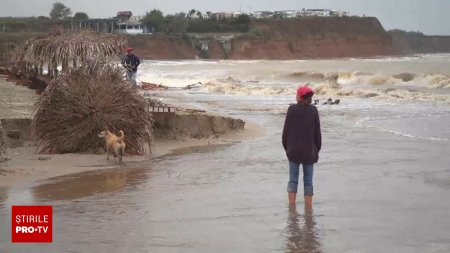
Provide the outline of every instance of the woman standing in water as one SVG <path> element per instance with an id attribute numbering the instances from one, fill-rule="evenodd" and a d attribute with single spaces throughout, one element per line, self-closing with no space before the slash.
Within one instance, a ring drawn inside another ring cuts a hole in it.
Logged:
<path id="1" fill-rule="evenodd" d="M 283 146 L 286 152 L 289 162 L 290 179 L 287 187 L 289 203 L 291 205 L 295 205 L 298 185 L 299 173 L 299 169 L 300 163 L 303 167 L 303 173 L 304 193 L 305 207 L 312 208 L 313 184 L 313 179 L 314 163 L 318 163 L 318 155 L 321 148 L 321 132 L 319 114 L 317 108 L 311 103 L 314 93 L 312 89 L 306 86 L 298 87 L 296 99 L 297 99 L 297 104 L 290 105 L 286 117 L 283 131 L 282 140 Z"/>

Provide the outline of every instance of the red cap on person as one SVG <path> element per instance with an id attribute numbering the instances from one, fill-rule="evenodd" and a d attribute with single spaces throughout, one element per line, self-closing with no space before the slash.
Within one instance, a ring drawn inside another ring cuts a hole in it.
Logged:
<path id="1" fill-rule="evenodd" d="M 310 87 L 306 86 L 302 86 L 297 89 L 297 96 L 302 97 L 303 97 L 308 94 L 314 94 L 314 92 Z"/>
<path id="2" fill-rule="evenodd" d="M 128 52 L 133 51 L 133 48 L 129 47 L 125 50 Z"/>

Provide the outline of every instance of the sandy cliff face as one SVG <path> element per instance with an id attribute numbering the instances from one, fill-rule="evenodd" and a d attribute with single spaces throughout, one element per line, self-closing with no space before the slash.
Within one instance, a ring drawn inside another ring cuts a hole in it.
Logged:
<path id="1" fill-rule="evenodd" d="M 360 18 L 356 17 L 340 18 L 318 18 L 312 17 L 293 20 L 277 20 L 254 22 L 251 28 L 261 34 L 259 38 L 247 39 L 249 38 L 240 38 L 233 40 L 232 51 L 228 58 L 237 59 L 253 59 L 257 58 L 278 59 L 326 58 L 345 57 L 361 57 L 390 55 L 394 53 L 391 37 L 383 28 L 376 18 Z"/>
<path id="2" fill-rule="evenodd" d="M 391 37 L 376 18 L 367 18 L 353 17 L 335 18 L 331 17 L 325 18 L 312 17 L 299 19 L 254 21 L 251 25 L 251 33 L 236 37 L 231 42 L 231 52 L 225 52 L 218 40 L 209 41 L 209 50 L 207 54 L 202 54 L 192 46 L 191 42 L 177 37 L 159 36 L 129 36 L 130 45 L 134 46 L 138 55 L 147 59 L 178 59 L 195 58 L 195 56 L 206 56 L 211 59 L 295 59 L 318 58 L 355 57 L 364 57 L 390 55 L 394 54 Z"/>
<path id="3" fill-rule="evenodd" d="M 163 60 L 170 59 L 193 59 L 197 53 L 189 41 L 177 36 L 159 35 L 154 36 L 127 36 L 128 42 L 129 40 L 129 45 L 135 49 L 135 53 L 140 57 L 146 59 L 159 59 Z"/>

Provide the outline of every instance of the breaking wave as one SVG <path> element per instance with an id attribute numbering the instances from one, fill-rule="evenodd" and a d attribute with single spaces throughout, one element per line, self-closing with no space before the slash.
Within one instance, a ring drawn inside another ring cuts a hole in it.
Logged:
<path id="1" fill-rule="evenodd" d="M 223 93 L 227 94 L 240 95 L 287 95 L 292 94 L 295 90 L 295 88 L 289 87 L 276 87 L 270 86 L 256 85 L 245 83 L 230 83 L 218 81 L 213 82 L 209 82 L 204 85 L 204 88 L 210 92 Z"/>
<path id="2" fill-rule="evenodd" d="M 323 82 L 312 83 L 308 84 L 315 90 L 316 95 L 320 98 L 335 97 L 344 97 L 348 96 L 366 98 L 370 98 L 385 99 L 397 101 L 410 101 L 433 102 L 441 102 L 450 104 L 450 94 L 437 94 L 418 90 L 410 89 L 403 87 L 389 87 L 373 86 L 372 88 L 368 87 L 363 87 L 341 84 L 339 82 L 331 81 L 321 81 Z M 225 80 L 221 80 L 211 81 L 204 84 L 203 88 L 210 92 L 237 95 L 256 95 L 267 96 L 280 95 L 291 96 L 295 94 L 296 86 L 288 85 L 276 85 L 278 86 L 257 83 L 241 82 L 234 79 L 230 78 Z"/>
<path id="3" fill-rule="evenodd" d="M 324 73 L 320 72 L 311 72 L 308 71 L 304 72 L 295 72 L 290 76 L 306 82 L 315 82 L 332 81 L 340 84 L 351 85 L 416 85 L 420 87 L 425 87 L 433 89 L 450 89 L 450 76 L 443 74 L 425 74 L 419 75 L 411 73 L 400 73 L 393 75 L 376 74 L 360 72 L 328 72 Z"/>

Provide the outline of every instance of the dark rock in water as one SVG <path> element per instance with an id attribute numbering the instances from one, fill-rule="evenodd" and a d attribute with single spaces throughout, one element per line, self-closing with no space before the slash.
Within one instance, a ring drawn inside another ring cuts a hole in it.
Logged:
<path id="1" fill-rule="evenodd" d="M 333 103 L 333 101 L 330 97 L 327 101 L 322 104 L 323 105 L 332 105 Z"/>
<path id="2" fill-rule="evenodd" d="M 408 82 L 416 78 L 416 75 L 411 73 L 401 73 L 399 74 L 393 75 L 394 78 L 400 79 L 404 82 Z"/>
<path id="3" fill-rule="evenodd" d="M 337 99 L 333 101 L 330 97 L 326 102 L 321 105 L 336 105 L 340 104 L 340 99 Z"/>
<path id="4" fill-rule="evenodd" d="M 340 99 L 336 99 L 336 100 L 332 102 L 332 105 L 336 105 L 340 104 Z"/>
<path id="5" fill-rule="evenodd" d="M 368 94 L 367 94 L 361 97 L 367 98 L 370 98 L 379 96 L 379 94 L 375 93 L 370 93 Z"/>

